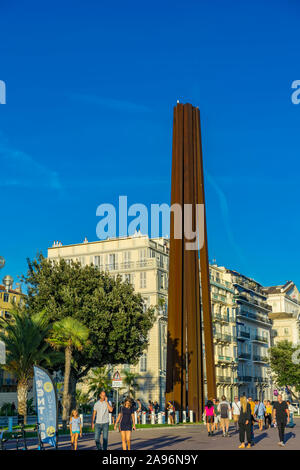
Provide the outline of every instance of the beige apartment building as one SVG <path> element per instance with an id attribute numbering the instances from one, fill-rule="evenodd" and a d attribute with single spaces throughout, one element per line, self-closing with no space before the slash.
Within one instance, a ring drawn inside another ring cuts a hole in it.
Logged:
<path id="1" fill-rule="evenodd" d="M 119 238 L 90 242 L 85 239 L 81 244 L 64 245 L 60 242 L 55 242 L 52 247 L 48 249 L 48 259 L 55 259 L 63 258 L 67 260 L 80 261 L 82 265 L 93 264 L 101 270 L 108 271 L 113 277 L 118 275 L 133 284 L 135 291 L 142 295 L 147 306 L 159 306 L 159 299 L 164 299 L 164 307 L 159 309 L 157 320 L 150 333 L 148 349 L 144 353 L 136 366 L 131 366 L 130 369 L 140 375 L 139 384 L 140 390 L 137 394 L 143 401 L 156 400 L 160 403 L 164 403 L 166 368 L 167 327 L 167 305 L 169 249 L 169 240 L 161 238 L 152 239 L 137 232 L 135 235 L 124 238 Z M 120 372 L 128 366 L 124 365 L 119 368 Z"/>

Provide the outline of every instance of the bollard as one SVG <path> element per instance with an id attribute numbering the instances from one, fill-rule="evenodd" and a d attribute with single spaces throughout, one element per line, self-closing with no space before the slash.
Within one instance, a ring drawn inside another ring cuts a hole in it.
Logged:
<path id="1" fill-rule="evenodd" d="M 109 425 L 113 424 L 112 423 L 112 413 L 109 413 Z"/>
<path id="2" fill-rule="evenodd" d="M 162 414 L 160 411 L 158 414 L 158 424 L 162 424 Z"/>
<path id="3" fill-rule="evenodd" d="M 142 424 L 146 424 L 146 413 L 144 410 L 142 413 Z"/>
<path id="4" fill-rule="evenodd" d="M 182 422 L 185 423 L 187 422 L 186 411 L 183 411 L 182 414 Z"/>
<path id="5" fill-rule="evenodd" d="M 179 422 L 179 411 L 175 411 L 175 424 L 178 424 Z"/>
<path id="6" fill-rule="evenodd" d="M 155 412 L 152 411 L 151 414 L 151 424 L 155 424 Z"/>
<path id="7" fill-rule="evenodd" d="M 84 423 L 84 418 L 83 414 L 79 414 L 79 416 L 82 427 L 83 429 Z"/>
<path id="8" fill-rule="evenodd" d="M 190 409 L 189 415 L 190 419 L 190 423 L 193 423 L 194 421 L 193 411 L 191 410 Z"/>
<path id="9" fill-rule="evenodd" d="M 165 412 L 162 412 L 161 415 L 162 420 L 162 424 L 165 424 Z"/>
<path id="10" fill-rule="evenodd" d="M 135 410 L 134 414 L 135 424 L 137 424 L 137 413 Z"/>
<path id="11" fill-rule="evenodd" d="M 8 417 L 8 432 L 12 433 L 13 429 L 13 417 Z"/>
<path id="12" fill-rule="evenodd" d="M 170 415 L 170 411 L 168 411 L 168 424 L 171 424 Z"/>

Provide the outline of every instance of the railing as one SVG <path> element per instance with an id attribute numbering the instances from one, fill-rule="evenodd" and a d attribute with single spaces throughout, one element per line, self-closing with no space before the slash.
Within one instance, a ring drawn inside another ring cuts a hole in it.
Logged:
<path id="1" fill-rule="evenodd" d="M 265 337 L 258 335 L 254 335 L 256 336 L 253 336 L 252 340 L 255 341 L 262 342 L 267 344 L 268 343 L 268 339 Z"/>
<path id="2" fill-rule="evenodd" d="M 241 382 L 250 382 L 252 381 L 252 377 L 250 376 L 241 376 L 237 379 Z"/>
<path id="3" fill-rule="evenodd" d="M 218 376 L 217 377 L 217 381 L 223 383 L 231 383 L 231 379 L 230 377 Z"/>
<path id="4" fill-rule="evenodd" d="M 251 338 L 250 337 L 250 333 L 248 332 L 242 331 L 238 331 L 237 333 L 237 337 Z"/>
<path id="5" fill-rule="evenodd" d="M 230 362 L 232 361 L 232 357 L 219 355 L 218 358 L 219 361 L 224 362 Z"/>
<path id="6" fill-rule="evenodd" d="M 240 310 L 237 314 L 237 316 L 240 316 L 258 321 L 265 323 L 271 324 L 272 323 L 270 319 L 266 316 L 264 317 L 250 312 L 246 312 L 242 310 Z"/>
<path id="7" fill-rule="evenodd" d="M 258 362 L 266 362 L 267 364 L 268 360 L 268 357 L 259 355 L 254 355 L 253 357 L 253 361 Z"/>
<path id="8" fill-rule="evenodd" d="M 249 353 L 240 353 L 238 356 L 239 358 L 244 359 L 251 359 L 251 354 Z"/>

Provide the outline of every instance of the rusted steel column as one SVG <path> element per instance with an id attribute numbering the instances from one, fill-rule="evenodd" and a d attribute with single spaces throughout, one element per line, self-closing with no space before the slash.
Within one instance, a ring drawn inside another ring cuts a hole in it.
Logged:
<path id="1" fill-rule="evenodd" d="M 178 204 L 182 209 L 182 218 L 181 222 L 182 232 L 181 238 L 175 238 L 174 213 L 171 211 L 170 240 L 169 293 L 168 312 L 168 337 L 166 391 L 166 400 L 174 403 L 176 409 L 180 411 L 185 410 L 187 406 L 195 412 L 197 421 L 201 418 L 204 398 L 203 375 L 200 291 L 199 266 L 199 249 L 187 250 L 187 244 L 195 240 L 185 238 L 187 226 L 183 226 L 189 211 L 192 216 L 192 224 L 189 228 L 193 231 L 197 231 L 196 205 L 204 203 L 203 176 L 199 110 L 190 104 L 178 104 L 174 109 L 173 136 L 171 205 Z M 212 328 L 210 304 L 209 273 L 207 247 L 206 227 L 199 227 L 204 233 L 204 246 L 200 251 L 200 259 L 202 273 L 203 309 L 205 347 L 206 363 L 208 367 L 207 376 L 209 393 L 215 390 Z"/>
<path id="2" fill-rule="evenodd" d="M 204 330 L 205 356 L 207 384 L 207 394 L 208 398 L 212 398 L 216 397 L 216 385 L 215 366 L 212 322 L 210 282 L 209 269 L 208 244 L 207 239 L 206 213 L 205 202 L 204 179 L 201 135 L 200 120 L 200 113 L 198 108 L 196 111 L 196 149 L 197 156 L 196 160 L 197 164 L 198 183 L 197 194 L 198 204 L 203 204 L 204 208 L 203 232 L 204 242 L 200 252 L 201 289 L 202 291 L 202 319 Z"/>

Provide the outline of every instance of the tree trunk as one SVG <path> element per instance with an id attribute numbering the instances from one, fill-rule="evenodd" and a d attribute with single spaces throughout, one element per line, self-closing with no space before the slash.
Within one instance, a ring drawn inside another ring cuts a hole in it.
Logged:
<path id="1" fill-rule="evenodd" d="M 72 367 L 70 374 L 69 388 L 70 400 L 70 405 L 71 409 L 76 409 L 77 405 L 76 400 L 76 388 L 78 380 L 78 377 L 76 372 Z"/>
<path id="2" fill-rule="evenodd" d="M 18 403 L 18 414 L 23 416 L 24 420 L 24 424 L 27 424 L 27 408 L 28 388 L 28 381 L 25 379 L 21 379 L 23 380 L 18 381 L 17 389 Z"/>
<path id="3" fill-rule="evenodd" d="M 69 387 L 71 367 L 72 353 L 71 346 L 67 346 L 65 350 L 65 360 L 64 383 L 64 387 L 62 404 L 63 406 L 62 421 L 63 425 L 63 429 L 67 429 L 67 422 L 70 415 L 71 397 L 70 398 Z"/>

